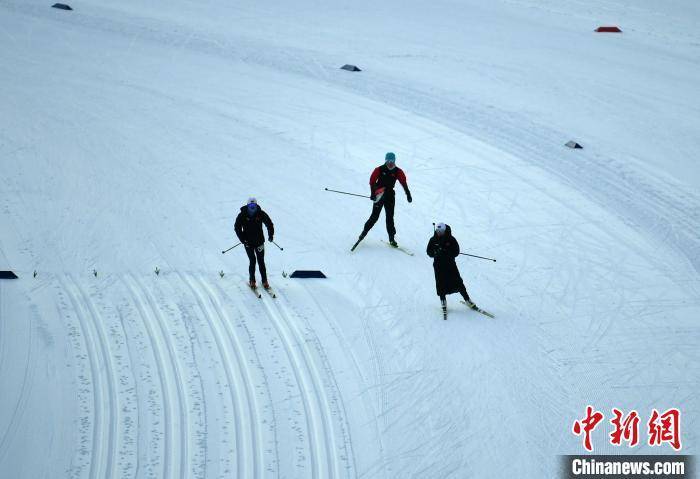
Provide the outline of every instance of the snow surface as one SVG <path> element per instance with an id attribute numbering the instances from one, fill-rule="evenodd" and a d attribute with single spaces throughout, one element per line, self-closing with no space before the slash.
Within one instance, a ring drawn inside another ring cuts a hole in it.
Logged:
<path id="1" fill-rule="evenodd" d="M 72 2 L 72 13 L 35 0 L 0 0 L 0 269 L 13 269 L 21 279 L 0 283 L 0 476 L 26 478 L 371 477 L 557 477 L 558 454 L 582 453 L 582 440 L 569 431 L 588 403 L 609 414 L 612 406 L 641 413 L 677 407 L 682 411 L 683 454 L 698 454 L 700 355 L 700 94 L 700 5 L 695 1 L 568 0 L 434 1 L 168 1 Z M 368 174 L 392 150 L 408 176 L 414 203 L 397 194 L 397 238 L 415 257 L 387 249 L 381 219 L 355 253 L 348 253 L 371 209 L 366 200 L 324 192 L 324 187 L 366 194 Z M 238 207 L 252 194 L 273 218 L 283 253 L 268 243 L 267 264 L 279 297 L 256 299 L 244 285 L 247 261 L 241 249 L 219 253 L 236 242 L 231 226 Z M 497 318 L 478 316 L 449 296 L 449 321 L 442 321 L 429 258 L 422 255 L 435 220 L 449 223 L 465 252 L 498 258 L 496 263 L 462 257 L 458 261 L 472 298 Z M 594 434 L 595 452 L 670 453 L 669 446 L 614 449 L 601 427 Z M 296 269 L 322 269 L 328 280 L 291 280 L 281 274 Z M 620 25 L 623 34 L 593 34 L 599 25 Z M 345 62 L 359 65 L 361 74 L 339 70 Z M 585 146 L 576 152 L 562 145 L 572 138 Z"/>

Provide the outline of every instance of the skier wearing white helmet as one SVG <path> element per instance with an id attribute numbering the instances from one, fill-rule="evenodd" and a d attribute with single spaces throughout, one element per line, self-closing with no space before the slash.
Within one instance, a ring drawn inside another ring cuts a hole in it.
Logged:
<path id="1" fill-rule="evenodd" d="M 471 301 L 459 272 L 455 259 L 460 254 L 460 248 L 456 239 L 452 235 L 450 226 L 444 223 L 440 223 L 436 226 L 434 235 L 430 239 L 426 251 L 428 256 L 433 258 L 433 263 L 436 286 L 436 291 L 442 302 L 444 317 L 446 320 L 446 295 L 459 292 L 462 296 L 469 307 L 473 309 L 477 309 L 476 305 Z"/>

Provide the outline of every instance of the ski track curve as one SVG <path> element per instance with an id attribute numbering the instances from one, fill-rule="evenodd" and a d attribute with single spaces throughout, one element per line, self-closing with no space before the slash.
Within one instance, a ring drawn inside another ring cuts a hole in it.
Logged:
<path id="1" fill-rule="evenodd" d="M 200 284 L 200 291 L 205 293 L 226 333 L 230 344 L 235 354 L 238 368 L 243 381 L 248 413 L 250 429 L 249 434 L 253 444 L 254 472 L 252 477 L 257 478 L 262 476 L 264 460 L 263 456 L 264 448 L 260 428 L 261 421 L 260 408 L 255 398 L 255 387 L 249 370 L 247 366 L 249 363 L 243 355 L 243 342 L 236 333 L 233 323 L 214 290 L 202 277 L 194 278 Z"/>
<path id="2" fill-rule="evenodd" d="M 219 292 L 220 296 L 228 300 L 230 305 L 240 314 L 240 327 L 245 331 L 250 342 L 254 361 L 254 365 L 259 371 L 262 377 L 262 382 L 265 390 L 264 393 L 268 402 L 267 408 L 271 417 L 271 422 L 269 429 L 272 436 L 273 449 L 274 455 L 273 464 L 276 470 L 276 476 L 280 478 L 279 440 L 278 439 L 278 421 L 272 397 L 267 371 L 262 362 L 255 344 L 255 338 L 245 319 L 253 316 L 250 309 L 241 301 L 237 301 L 218 283 L 216 287 Z M 248 294 L 239 287 L 238 290 L 241 296 Z M 266 471 L 273 472 L 270 466 Z"/>
<path id="3" fill-rule="evenodd" d="M 370 310 L 374 310 L 382 306 L 382 304 L 377 304 L 370 307 L 363 308 L 361 315 L 361 319 L 363 326 L 363 333 L 367 345 L 371 353 L 370 359 L 372 363 L 378 391 L 379 407 L 379 414 L 383 419 L 383 425 L 386 429 L 388 419 L 385 413 L 389 408 L 389 403 L 388 390 L 383 379 L 387 376 L 385 364 L 382 353 L 381 348 L 379 348 L 375 339 L 378 336 L 369 318 Z M 376 286 L 376 279 L 372 278 L 370 286 L 368 290 L 373 290 Z"/>
<path id="4" fill-rule="evenodd" d="M 126 287 L 145 328 L 154 358 L 161 390 L 163 409 L 163 441 L 162 478 L 186 477 L 186 473 L 178 463 L 180 470 L 173 473 L 173 463 L 178 454 L 177 446 L 175 442 L 175 427 L 173 417 L 174 412 L 171 400 L 179 397 L 179 386 L 175 386 L 175 373 L 171 369 L 172 365 L 168 366 L 163 357 L 164 351 L 168 351 L 168 347 L 162 344 L 168 341 L 154 330 L 154 323 L 159 320 L 153 317 L 153 312 L 149 312 L 148 300 L 143 295 L 143 290 L 133 276 L 127 275 L 122 277 L 122 281 Z"/>
<path id="5" fill-rule="evenodd" d="M 295 312 L 296 316 L 302 318 L 309 336 L 321 360 L 327 381 L 328 387 L 331 391 L 331 399 L 328 406 L 335 406 L 335 412 L 330 408 L 331 414 L 337 416 L 343 441 L 342 448 L 345 456 L 340 458 L 346 462 L 346 476 L 352 477 L 357 475 L 356 459 L 354 454 L 351 430 L 349 426 L 347 410 L 328 356 L 324 349 L 320 339 L 306 316 L 301 316 Z M 307 288 L 305 290 L 315 304 L 316 309 L 324 319 L 333 332 L 335 336 L 347 350 L 352 357 L 353 363 L 357 366 L 356 360 L 348 343 L 339 335 L 339 331 L 331 321 L 316 299 L 311 296 Z M 283 304 L 292 304 L 288 299 L 284 291 L 277 291 L 277 298 L 284 300 Z M 291 307 L 285 307 L 286 311 L 292 311 Z"/>
<path id="6" fill-rule="evenodd" d="M 67 274 L 65 278 L 61 280 L 63 289 L 67 294 L 82 330 L 91 370 L 94 402 L 93 407 L 93 438 L 91 446 L 91 456 L 89 474 L 90 478 L 118 477 L 115 470 L 117 449 L 116 444 L 119 412 L 115 381 L 113 359 L 110 352 L 103 325 L 103 320 L 77 281 L 71 274 Z M 105 375 L 101 374 L 104 367 Z"/>
<path id="7" fill-rule="evenodd" d="M 130 275 L 130 277 L 143 293 L 142 298 L 144 298 L 148 306 L 160 329 L 161 336 L 166 344 L 168 357 L 172 370 L 174 381 L 176 388 L 178 407 L 179 432 L 180 449 L 178 453 L 180 472 L 180 477 L 184 478 L 189 477 L 188 466 L 191 462 L 190 453 L 192 449 L 190 446 L 190 431 L 188 417 L 188 395 L 184 389 L 183 384 L 185 384 L 184 377 L 179 359 L 172 340 L 173 335 L 169 331 L 168 324 L 160 309 L 156 300 L 148 288 L 134 275 Z"/>
<path id="8" fill-rule="evenodd" d="M 287 307 L 283 307 L 280 294 L 275 300 L 268 296 L 262 297 L 262 302 L 280 337 L 286 349 L 293 366 L 295 376 L 301 392 L 307 415 L 307 423 L 310 433 L 310 445 L 312 461 L 312 477 L 327 478 L 340 477 L 339 466 L 342 460 L 339 456 L 332 424 L 332 406 L 326 394 L 322 376 L 308 348 L 308 342 L 298 328 L 297 324 L 290 315 Z"/>
<path id="9" fill-rule="evenodd" d="M 246 389 L 245 380 L 238 376 L 243 376 L 242 369 L 245 365 L 238 364 L 238 374 L 233 371 L 232 366 L 235 362 L 231 356 L 231 352 L 226 346 L 226 333 L 221 331 L 222 326 L 218 324 L 215 318 L 217 314 L 213 309 L 214 305 L 208 306 L 205 298 L 206 294 L 196 285 L 192 276 L 177 272 L 181 280 L 189 289 L 193 295 L 211 331 L 226 377 L 229 396 L 234 414 L 236 457 L 236 477 L 257 477 L 260 468 L 253 448 L 258 445 L 255 428 L 251 423 L 251 417 L 244 413 L 245 407 L 242 399 L 236 392 Z M 250 438 L 244 438 L 243 428 L 251 432 Z M 253 438 L 252 444 L 248 439 Z"/>
<path id="10" fill-rule="evenodd" d="M 103 357 L 107 379 L 107 391 L 109 395 L 109 417 L 108 432 L 107 461 L 105 466 L 104 475 L 97 477 L 118 477 L 117 469 L 118 461 L 117 456 L 119 451 L 117 444 L 120 434 L 120 407 L 119 394 L 117 389 L 116 362 L 110 346 L 110 342 L 103 317 L 98 311 L 91 297 L 76 279 L 69 275 L 79 295 L 79 301 L 86 306 L 99 340 L 101 352 Z"/>
<path id="11" fill-rule="evenodd" d="M 346 353 L 351 359 L 357 375 L 361 382 L 364 390 L 368 387 L 357 358 L 350 343 L 333 317 L 327 313 L 325 308 L 312 292 L 308 284 L 304 284 L 305 291 L 340 342 Z M 379 450 L 379 454 L 382 467 L 382 474 L 386 475 L 384 455 L 384 448 L 377 420 L 377 414 L 371 403 L 363 396 L 363 402 L 365 407 L 372 418 L 372 424 Z M 349 437 L 349 444 L 352 461 L 353 470 L 357 476 L 357 468 L 356 459 L 350 434 L 350 428 L 347 422 L 348 416 L 342 401 L 342 395 L 338 394 L 339 399 L 341 403 Z M 334 375 L 333 380 L 335 385 L 335 389 L 339 390 Z"/>
<path id="12" fill-rule="evenodd" d="M 117 308 L 117 316 L 119 325 L 123 333 L 125 353 L 129 366 L 128 370 L 129 374 L 129 378 L 119 378 L 123 386 L 130 385 L 126 390 L 129 395 L 123 410 L 125 417 L 123 422 L 124 436 L 124 445 L 125 449 L 130 447 L 132 450 L 124 454 L 124 456 L 131 456 L 133 462 L 129 461 L 126 462 L 122 473 L 124 478 L 133 469 L 133 474 L 129 477 L 140 478 L 139 472 L 141 464 L 139 442 L 140 416 L 139 406 L 140 402 L 139 389 L 137 383 L 137 377 L 135 373 L 134 365 L 137 364 L 138 358 L 132 351 L 132 347 L 137 346 L 143 347 L 143 343 L 135 339 L 133 344 L 131 344 L 127 325 L 127 321 L 118 306 Z M 153 384 L 152 380 L 144 380 L 144 383 L 148 381 L 152 387 Z"/>

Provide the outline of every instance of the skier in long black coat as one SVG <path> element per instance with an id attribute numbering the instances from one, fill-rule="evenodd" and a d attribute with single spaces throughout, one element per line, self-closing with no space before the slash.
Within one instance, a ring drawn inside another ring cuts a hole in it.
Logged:
<path id="1" fill-rule="evenodd" d="M 436 227 L 434 235 L 430 238 L 426 251 L 428 256 L 433 258 L 433 263 L 435 278 L 437 295 L 439 296 L 444 308 L 446 304 L 446 295 L 459 292 L 462 296 L 469 307 L 475 309 L 476 305 L 471 301 L 459 272 L 455 259 L 460 254 L 460 248 L 457 240 L 452 235 L 450 226 L 440 222 Z"/>
<path id="2" fill-rule="evenodd" d="M 269 241 L 272 242 L 274 235 L 274 226 L 268 214 L 259 207 L 255 198 L 250 198 L 245 206 L 241 207 L 238 215 L 235 221 L 235 231 L 238 238 L 244 246 L 249 259 L 249 287 L 256 288 L 255 276 L 256 258 L 260 272 L 263 287 L 267 289 L 269 285 L 267 278 L 264 257 L 264 245 L 265 239 L 263 234 L 262 225 L 266 225 Z"/>

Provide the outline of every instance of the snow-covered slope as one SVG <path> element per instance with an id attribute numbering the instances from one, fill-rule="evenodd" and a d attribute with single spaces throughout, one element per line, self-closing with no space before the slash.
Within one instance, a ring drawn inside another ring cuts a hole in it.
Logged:
<path id="1" fill-rule="evenodd" d="M 683 413 L 683 453 L 697 454 L 700 363 L 700 171 L 694 156 L 700 144 L 700 57 L 699 8 L 695 2 L 554 1 L 316 2 L 75 2 L 70 13 L 36 1 L 0 0 L 0 269 L 14 269 L 21 279 L 0 282 L 0 471 L 9 477 L 557 477 L 558 454 L 582 452 L 581 440 L 569 431 L 588 403 L 604 411 L 679 407 Z M 354 253 L 348 253 L 371 209 L 367 200 L 325 192 L 324 187 L 366 194 L 368 174 L 392 150 L 408 176 L 414 202 L 397 195 L 397 238 L 415 257 L 385 247 L 382 218 Z M 245 287 L 247 260 L 239 248 L 223 256 L 220 251 L 236 243 L 232 228 L 237 209 L 253 194 L 272 217 L 283 252 L 269 244 L 265 258 L 279 298 L 255 298 Z M 496 263 L 462 257 L 458 261 L 472 298 L 498 317 L 491 321 L 448 298 L 450 319 L 442 322 L 430 258 L 422 254 L 436 220 L 449 223 L 465 252 L 499 258 Z M 296 269 L 323 269 L 328 280 L 293 280 L 281 274 Z M 602 429 L 593 437 L 597 453 L 613 452 Z M 623 35 L 593 34 L 600 24 L 619 24 Z M 338 70 L 343 63 L 359 64 L 361 74 Z M 570 138 L 582 142 L 583 151 L 562 147 Z M 633 453 L 668 451 L 641 445 Z"/>

